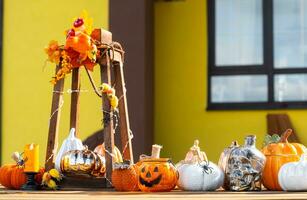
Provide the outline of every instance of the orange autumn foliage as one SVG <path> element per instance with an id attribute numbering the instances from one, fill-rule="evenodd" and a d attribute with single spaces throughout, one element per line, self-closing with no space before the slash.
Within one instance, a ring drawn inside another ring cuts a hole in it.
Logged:
<path id="1" fill-rule="evenodd" d="M 263 184 L 267 189 L 272 190 L 282 190 L 278 182 L 278 174 L 279 170 L 283 164 L 290 162 L 294 162 L 299 160 L 301 155 L 307 151 L 305 146 L 299 143 L 289 143 L 287 139 L 292 134 L 292 130 L 288 129 L 283 133 L 279 142 L 277 143 L 273 143 L 269 144 L 262 149 L 263 154 L 266 156 L 266 162 L 263 173 Z"/>

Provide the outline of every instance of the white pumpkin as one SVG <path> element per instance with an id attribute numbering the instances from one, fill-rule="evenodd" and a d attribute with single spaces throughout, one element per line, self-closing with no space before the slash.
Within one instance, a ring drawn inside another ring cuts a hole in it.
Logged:
<path id="1" fill-rule="evenodd" d="M 72 128 L 70 131 L 69 135 L 63 142 L 61 147 L 56 156 L 55 163 L 55 167 L 60 173 L 61 171 L 61 169 L 60 165 L 62 156 L 67 152 L 73 150 L 81 150 L 85 149 L 83 145 L 81 140 L 80 139 L 75 137 L 75 128 Z"/>
<path id="2" fill-rule="evenodd" d="M 198 147 L 198 143 L 197 139 L 194 143 L 194 145 L 187 154 L 185 160 L 179 162 L 176 166 L 179 173 L 179 178 L 177 184 L 178 187 L 183 190 L 194 191 L 210 191 L 215 190 L 219 188 L 223 185 L 224 178 L 224 174 L 222 170 L 218 166 L 211 162 L 208 162 L 205 153 L 200 151 L 200 148 Z"/>
<path id="3" fill-rule="evenodd" d="M 307 191 L 307 155 L 303 154 L 298 162 L 290 162 L 283 165 L 280 169 L 278 175 L 278 180 L 280 185 L 283 190 L 288 191 Z"/>

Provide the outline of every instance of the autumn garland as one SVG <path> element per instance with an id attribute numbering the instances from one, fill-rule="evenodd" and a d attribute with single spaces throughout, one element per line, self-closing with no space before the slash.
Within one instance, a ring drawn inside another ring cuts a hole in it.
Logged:
<path id="1" fill-rule="evenodd" d="M 88 70 L 93 71 L 94 66 L 97 64 L 97 60 L 101 57 L 101 53 L 96 45 L 97 41 L 94 35 L 92 35 L 92 19 L 88 17 L 87 13 L 84 11 L 78 18 L 74 20 L 72 28 L 66 31 L 66 40 L 65 45 L 59 45 L 57 41 L 53 40 L 49 42 L 49 46 L 45 47 L 45 51 L 48 56 L 48 61 L 54 63 L 60 67 L 55 76 L 49 81 L 53 84 L 55 84 L 60 80 L 64 78 L 67 74 L 71 73 L 72 69 L 77 68 L 84 66 Z M 115 95 L 115 91 L 109 84 L 103 83 L 100 88 L 102 94 L 106 94 L 110 102 L 112 110 L 115 110 L 118 105 L 118 99 Z"/>

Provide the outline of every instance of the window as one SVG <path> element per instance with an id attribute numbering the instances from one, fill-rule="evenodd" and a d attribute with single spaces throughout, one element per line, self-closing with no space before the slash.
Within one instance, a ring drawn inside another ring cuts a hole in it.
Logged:
<path id="1" fill-rule="evenodd" d="M 307 108 L 307 0 L 208 0 L 209 46 L 208 89 L 208 110 L 243 109 L 266 109 L 289 108 Z"/>

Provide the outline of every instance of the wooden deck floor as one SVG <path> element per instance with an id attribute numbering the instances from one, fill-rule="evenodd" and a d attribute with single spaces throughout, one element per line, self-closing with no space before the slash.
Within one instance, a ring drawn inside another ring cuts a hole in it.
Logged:
<path id="1" fill-rule="evenodd" d="M 8 190 L 1 188 L 0 191 L 0 199 L 13 200 L 18 200 L 16 199 L 25 200 L 27 199 L 36 200 L 40 199 L 45 200 L 55 200 L 59 199 L 72 200 L 90 200 L 94 199 L 107 200 L 126 200 L 124 199 L 132 200 L 153 199 L 160 200 L 164 199 L 171 200 L 183 200 L 214 199 L 233 199 L 241 200 L 249 199 L 247 200 L 256 199 L 307 199 L 307 192 L 271 192 L 267 191 L 257 192 L 227 192 L 223 191 L 213 192 L 185 192 L 176 190 L 172 192 L 164 193 L 147 193 L 135 192 L 129 193 L 125 192 L 105 191 L 44 191 L 28 192 L 12 190 Z"/>

